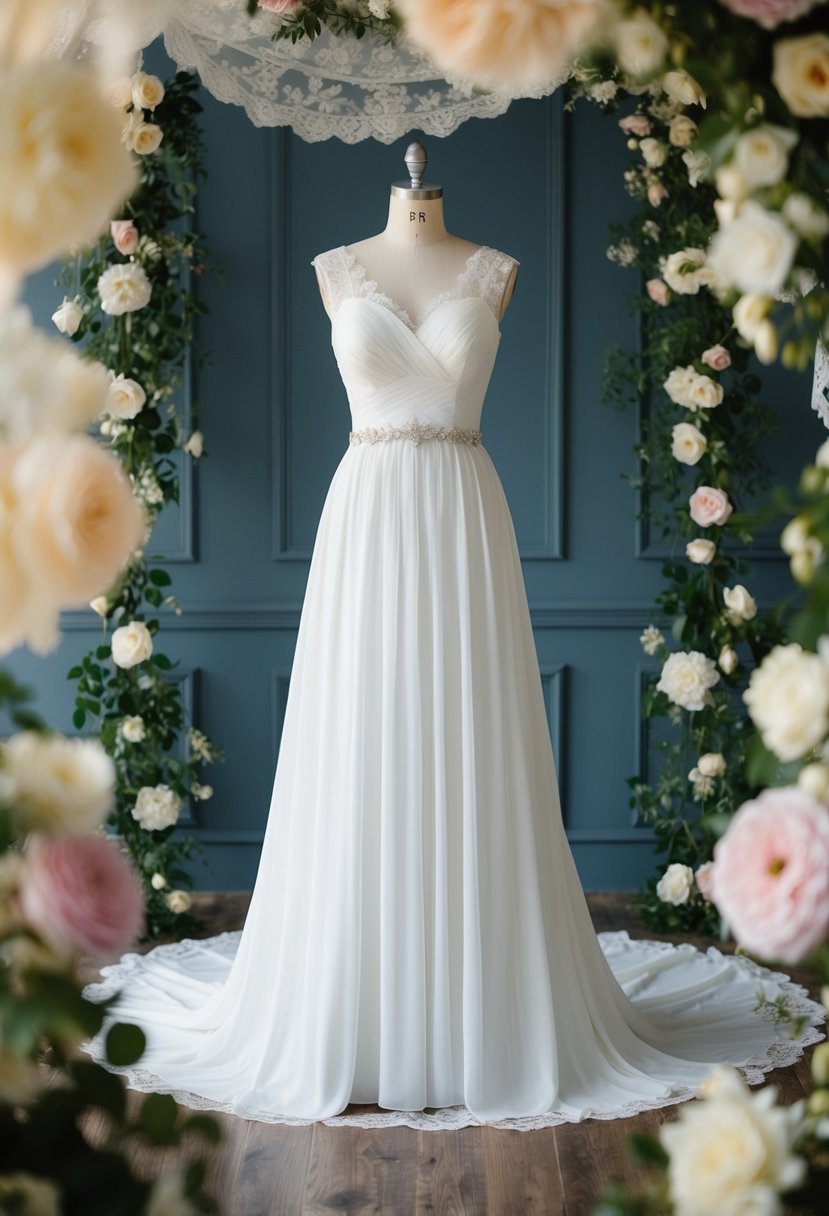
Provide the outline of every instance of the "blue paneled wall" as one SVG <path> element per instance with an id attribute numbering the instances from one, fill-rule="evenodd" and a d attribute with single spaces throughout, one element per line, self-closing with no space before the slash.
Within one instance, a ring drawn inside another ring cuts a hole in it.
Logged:
<path id="1" fill-rule="evenodd" d="M 389 182 L 401 178 L 406 138 L 393 145 L 306 144 L 283 130 L 255 129 L 241 111 L 204 94 L 209 180 L 199 196 L 198 222 L 224 275 L 198 285 L 210 312 L 199 330 L 211 360 L 189 383 L 210 454 L 184 478 L 181 508 L 159 527 L 153 547 L 173 564 L 174 590 L 185 610 L 166 625 L 165 649 L 175 659 L 194 722 L 226 748 L 228 761 L 207 771 L 215 797 L 188 813 L 186 827 L 204 842 L 210 870 L 194 870 L 202 888 L 251 887 L 269 802 L 296 632 L 316 525 L 329 480 L 347 445 L 349 418 L 310 261 L 316 252 L 378 232 L 385 223 Z M 649 833 L 632 825 L 624 779 L 637 770 L 643 747 L 638 695 L 649 664 L 637 641 L 660 583 L 659 553 L 635 521 L 636 502 L 621 473 L 632 469 L 637 420 L 600 405 L 602 352 L 610 342 L 635 342 L 635 320 L 626 303 L 637 282 L 607 260 L 608 223 L 623 216 L 628 203 L 620 185 L 626 152 L 614 122 L 586 105 L 565 116 L 559 99 L 519 102 L 497 120 L 472 120 L 445 141 L 423 137 L 430 155 L 429 178 L 445 185 L 447 226 L 461 236 L 508 251 L 522 262 L 517 290 L 504 322 L 499 359 L 483 415 L 484 441 L 503 479 L 518 535 L 563 795 L 565 820 L 583 882 L 588 889 L 630 889 L 653 868 Z M 65 672 L 100 633 L 92 611 L 67 613 L 62 647 L 44 661 L 18 652 L 11 665 L 40 692 L 40 706 L 54 724 L 70 730 L 71 700 Z M 824 435 L 809 407 L 806 380 L 776 369 L 765 378 L 785 426 L 773 449 L 776 467 L 791 479 Z M 785 564 L 770 544 L 761 553 L 751 587 L 766 601 L 789 588 Z M 30 301 L 44 325 L 60 296 L 46 272 L 30 284 Z M 153 47 L 153 70 L 171 70 L 162 52 Z"/>

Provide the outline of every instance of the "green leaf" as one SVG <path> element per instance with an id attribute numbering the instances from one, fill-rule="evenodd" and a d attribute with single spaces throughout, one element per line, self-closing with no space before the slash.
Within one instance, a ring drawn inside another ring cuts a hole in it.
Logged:
<path id="1" fill-rule="evenodd" d="M 635 1132 L 628 1135 L 626 1142 L 628 1154 L 634 1163 L 645 1166 L 655 1166 L 663 1169 L 667 1167 L 670 1157 L 658 1139 L 644 1132 Z"/>
<path id="2" fill-rule="evenodd" d="M 74 726 L 77 730 L 81 730 L 85 724 L 86 720 L 86 711 L 82 708 L 76 708 L 73 713 L 72 720 Z"/>
<path id="3" fill-rule="evenodd" d="M 142 1104 L 139 1117 L 141 1125 L 150 1137 L 157 1143 L 171 1142 L 175 1136 L 175 1127 L 178 1115 L 178 1109 L 174 1100 L 170 1095 L 153 1093 L 148 1096 Z"/>
<path id="4" fill-rule="evenodd" d="M 164 569 L 152 569 L 149 574 L 150 581 L 157 587 L 165 587 L 170 585 L 172 581 L 171 576 Z"/>
<path id="5" fill-rule="evenodd" d="M 143 1054 L 146 1044 L 146 1037 L 139 1026 L 128 1023 L 115 1023 L 107 1034 L 105 1043 L 107 1058 L 109 1062 L 117 1066 L 127 1066 L 136 1062 Z"/>

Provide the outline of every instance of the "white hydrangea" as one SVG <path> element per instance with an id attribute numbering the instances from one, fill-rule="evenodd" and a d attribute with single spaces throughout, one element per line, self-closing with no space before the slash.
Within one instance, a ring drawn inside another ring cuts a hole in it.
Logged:
<path id="1" fill-rule="evenodd" d="M 666 693 L 670 700 L 677 705 L 690 711 L 700 711 L 708 702 L 711 688 L 717 684 L 720 678 L 713 660 L 698 651 L 679 651 L 670 655 L 664 665 L 656 688 Z"/>

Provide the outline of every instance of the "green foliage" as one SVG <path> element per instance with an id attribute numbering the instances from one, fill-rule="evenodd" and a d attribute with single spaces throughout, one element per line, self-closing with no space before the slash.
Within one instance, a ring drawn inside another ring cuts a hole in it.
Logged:
<path id="1" fill-rule="evenodd" d="M 379 17 L 372 13 L 368 4 L 361 0 L 345 3 L 340 0 L 304 0 L 294 11 L 280 14 L 280 21 L 272 37 L 274 41 L 289 39 L 294 43 L 303 38 L 313 40 L 326 28 L 335 36 L 348 35 L 360 39 L 369 31 L 385 38 L 390 42 L 395 40 L 400 30 L 400 21 L 393 8 L 386 17 Z M 248 0 L 247 9 L 252 16 L 258 8 L 257 0 Z"/>

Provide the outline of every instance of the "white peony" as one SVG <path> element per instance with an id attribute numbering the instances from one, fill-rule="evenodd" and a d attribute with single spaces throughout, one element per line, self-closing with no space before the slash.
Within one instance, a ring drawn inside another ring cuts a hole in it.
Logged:
<path id="1" fill-rule="evenodd" d="M 812 197 L 804 193 L 796 192 L 788 196 L 782 205 L 782 214 L 794 231 L 805 240 L 817 243 L 821 242 L 829 232 L 829 214 L 826 209 L 818 205 Z"/>
<path id="2" fill-rule="evenodd" d="M 778 40 L 774 45 L 772 81 L 791 113 L 799 117 L 829 117 L 829 35 L 822 32 L 814 32 L 805 36 Z"/>
<path id="3" fill-rule="evenodd" d="M 663 277 L 671 289 L 680 294 L 697 294 L 702 286 L 710 284 L 714 279 L 710 269 L 706 267 L 706 250 L 696 247 L 689 247 L 673 253 L 665 260 L 662 270 Z"/>
<path id="4" fill-rule="evenodd" d="M 103 311 L 110 315 L 117 315 L 140 310 L 148 304 L 151 297 L 152 289 L 150 282 L 142 266 L 134 262 L 111 265 L 98 277 L 97 286 Z"/>
<path id="5" fill-rule="evenodd" d="M 77 332 L 83 318 L 83 310 L 76 299 L 70 300 L 65 297 L 62 303 L 52 315 L 51 319 L 61 333 L 71 337 Z"/>
<path id="6" fill-rule="evenodd" d="M 779 213 L 769 211 L 753 200 L 747 200 L 742 206 L 737 217 L 716 232 L 711 242 L 709 263 L 720 280 L 744 293 L 765 296 L 774 296 L 780 292 L 790 271 L 797 247 L 797 238 Z"/>
<path id="7" fill-rule="evenodd" d="M 649 624 L 640 636 L 640 643 L 646 654 L 651 655 L 655 654 L 665 640 L 661 631 L 655 626 Z"/>
<path id="8" fill-rule="evenodd" d="M 182 804 L 181 799 L 168 785 L 162 783 L 154 787 L 144 786 L 139 790 L 131 816 L 147 831 L 162 831 L 174 825 L 177 821 Z"/>
<path id="9" fill-rule="evenodd" d="M 689 711 L 697 711 L 702 709 L 708 701 L 711 688 L 717 684 L 720 678 L 713 661 L 698 651 L 679 651 L 669 656 L 664 665 L 656 689 L 664 692 L 672 702 Z"/>
<path id="10" fill-rule="evenodd" d="M 753 294 L 744 294 L 733 307 L 732 313 L 735 327 L 740 336 L 753 344 L 758 329 L 770 310 L 772 301 L 768 296 Z"/>
<path id="11" fill-rule="evenodd" d="M 753 619 L 758 611 L 756 601 L 741 583 L 733 587 L 727 587 L 723 589 L 723 599 L 728 612 L 729 619 L 735 624 Z"/>
<path id="12" fill-rule="evenodd" d="M 170 910 L 175 913 L 178 914 L 188 911 L 192 904 L 192 900 L 189 894 L 182 890 L 172 890 L 165 895 L 165 901 Z"/>
<path id="13" fill-rule="evenodd" d="M 131 90 L 131 100 L 136 108 L 153 110 L 163 99 L 165 95 L 165 90 L 161 81 L 157 76 L 138 71 L 132 77 L 130 82 Z"/>
<path id="14" fill-rule="evenodd" d="M 667 72 L 662 82 L 665 91 L 669 98 L 683 105 L 699 104 L 702 108 L 706 108 L 706 100 L 704 92 L 699 84 L 687 71 L 681 69 Z"/>
<path id="15" fill-rule="evenodd" d="M 73 739 L 27 731 L 12 736 L 0 749 L 4 776 L 10 784 L 13 803 L 20 815 L 24 830 L 68 832 L 82 834 L 92 831 L 103 823 L 113 803 L 115 786 L 115 771 L 113 762 L 98 740 Z"/>
<path id="16" fill-rule="evenodd" d="M 677 114 L 670 121 L 668 137 L 671 144 L 676 147 L 688 147 L 696 137 L 698 130 L 697 124 L 688 116 L 684 114 Z"/>
<path id="17" fill-rule="evenodd" d="M 691 392 L 694 381 L 698 374 L 692 364 L 685 367 L 678 367 L 673 369 L 663 384 L 664 389 L 674 403 L 690 408 L 692 403 Z"/>
<path id="18" fill-rule="evenodd" d="M 710 564 L 716 554 L 716 545 L 713 541 L 703 538 L 695 538 L 687 543 L 686 548 L 686 555 L 691 562 L 695 564 Z"/>
<path id="19" fill-rule="evenodd" d="M 699 770 L 704 776 L 713 778 L 723 776 L 726 771 L 726 765 L 725 758 L 722 753 L 705 753 L 699 757 L 697 766 Z"/>
<path id="20" fill-rule="evenodd" d="M 639 9 L 629 18 L 618 23 L 613 30 L 613 41 L 616 60 L 623 73 L 634 79 L 649 79 L 659 71 L 664 62 L 668 47 L 668 39 L 662 28 L 643 10 Z"/>
<path id="21" fill-rule="evenodd" d="M 146 625 L 142 621 L 133 620 L 126 625 L 120 627 L 113 632 L 111 643 L 112 657 L 116 665 L 124 669 L 128 669 L 148 659 L 153 651 L 153 642 L 152 637 Z"/>
<path id="22" fill-rule="evenodd" d="M 126 716 L 122 721 L 120 728 L 122 736 L 127 742 L 134 743 L 139 743 L 143 741 L 145 737 L 145 726 L 143 718 L 139 715 Z"/>
<path id="23" fill-rule="evenodd" d="M 739 662 L 737 652 L 730 645 L 726 645 L 721 648 L 718 658 L 718 664 L 723 672 L 727 675 L 732 673 L 736 668 Z"/>
<path id="24" fill-rule="evenodd" d="M 667 156 L 667 149 L 664 143 L 652 137 L 647 137 L 640 140 L 639 148 L 647 165 L 652 168 L 659 168 L 664 164 Z"/>
<path id="25" fill-rule="evenodd" d="M 676 906 L 686 904 L 693 889 L 694 878 L 691 866 L 678 863 L 671 863 L 657 884 L 656 893 L 661 900 Z"/>
<path id="26" fill-rule="evenodd" d="M 76 246 L 94 241 L 134 187 L 136 178 L 132 159 L 120 144 L 120 120 L 102 97 L 91 72 L 67 58 L 5 69 L 3 87 L 3 120 L 0 132 L 0 263 L 19 272 L 37 269 Z"/>
<path id="27" fill-rule="evenodd" d="M 798 134 L 793 129 L 765 123 L 743 133 L 737 140 L 734 152 L 734 162 L 751 188 L 755 188 L 777 184 L 786 176 L 789 153 L 798 141 Z"/>
<path id="28" fill-rule="evenodd" d="M 695 465 L 702 457 L 707 449 L 707 440 L 700 430 L 691 423 L 678 423 L 672 429 L 672 454 L 677 461 L 690 466 Z"/>
<path id="29" fill-rule="evenodd" d="M 776 1216 L 783 1210 L 777 1194 L 800 1184 L 807 1174 L 806 1160 L 794 1155 L 794 1147 L 803 1126 L 805 1099 L 786 1107 L 776 1106 L 777 1088 L 769 1085 L 753 1095 L 734 1068 L 717 1065 L 700 1088 L 702 1100 L 683 1104 L 676 1120 L 662 1125 L 659 1138 L 669 1155 L 668 1176 L 673 1210 L 680 1216 Z"/>
<path id="30" fill-rule="evenodd" d="M 795 760 L 807 754 L 823 740 L 829 730 L 829 668 L 819 655 L 804 651 L 798 643 L 774 647 L 752 674 L 743 698 L 767 748 L 783 761 Z"/>
<path id="31" fill-rule="evenodd" d="M 128 378 L 122 373 L 117 376 L 110 371 L 111 381 L 108 391 L 106 403 L 106 410 L 109 415 L 128 420 L 135 418 L 142 409 L 146 401 L 146 394 L 143 388 L 135 380 Z"/>

